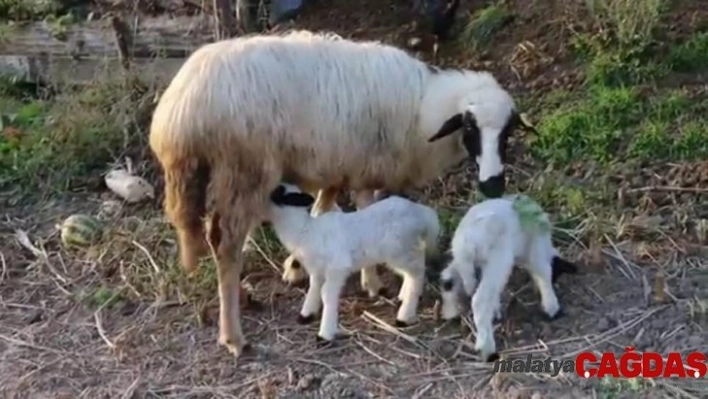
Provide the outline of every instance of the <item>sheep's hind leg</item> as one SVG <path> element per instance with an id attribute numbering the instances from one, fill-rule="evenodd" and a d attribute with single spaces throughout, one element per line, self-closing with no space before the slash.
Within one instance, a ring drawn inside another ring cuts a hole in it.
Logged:
<path id="1" fill-rule="evenodd" d="M 242 330 L 240 316 L 241 286 L 240 282 L 245 254 L 241 251 L 249 231 L 261 221 L 267 208 L 267 200 L 270 187 L 262 175 L 251 169 L 249 175 L 234 173 L 233 168 L 224 168 L 215 171 L 213 181 L 216 207 L 209 224 L 208 241 L 217 263 L 218 275 L 218 289 L 220 301 L 219 342 L 238 358 L 248 346 Z"/>
<path id="2" fill-rule="evenodd" d="M 241 220 L 236 224 L 229 222 L 230 218 L 222 217 L 216 211 L 211 217 L 208 240 L 217 263 L 218 273 L 218 284 L 220 303 L 219 343 L 224 346 L 237 357 L 241 355 L 247 344 L 241 327 L 240 316 L 241 300 L 245 297 L 240 281 L 243 259 L 243 252 L 236 250 L 241 246 L 246 236 L 245 229 L 237 227 L 244 222 Z"/>
<path id="3" fill-rule="evenodd" d="M 538 242 L 533 245 L 528 261 L 526 263 L 526 267 L 539 291 L 541 296 L 541 302 L 543 310 L 549 320 L 553 320 L 562 314 L 558 299 L 553 288 L 552 279 L 553 272 L 551 264 L 552 255 L 552 251 L 548 249 L 548 244 Z"/>
<path id="4" fill-rule="evenodd" d="M 499 250 L 495 255 L 489 258 L 483 270 L 489 271 L 482 274 L 481 280 L 472 298 L 471 304 L 475 326 L 477 330 L 475 349 L 479 351 L 483 361 L 492 361 L 498 358 L 494 336 L 493 321 L 495 313 L 499 306 L 501 295 L 513 268 L 514 262 L 513 254 Z"/>
<path id="5" fill-rule="evenodd" d="M 306 270 L 302 266 L 299 261 L 294 258 L 292 254 L 286 258 L 283 264 L 283 269 L 282 280 L 290 285 L 301 286 L 307 276 Z M 317 194 L 317 198 L 312 208 L 311 215 L 315 217 L 323 213 L 330 211 L 341 211 L 336 203 L 336 197 L 338 190 L 334 188 L 329 188 L 324 190 L 320 190 Z"/>
<path id="6" fill-rule="evenodd" d="M 376 297 L 380 295 L 384 296 L 388 296 L 383 283 L 382 283 L 378 273 L 378 265 L 373 265 L 360 270 L 360 284 L 362 289 L 368 292 L 369 297 L 372 298 Z M 366 207 L 375 202 L 374 192 L 369 190 L 364 190 L 355 192 L 355 204 L 358 210 L 364 209 Z"/>
<path id="7" fill-rule="evenodd" d="M 419 303 L 425 284 L 425 266 L 424 253 L 419 258 L 414 260 L 408 264 L 406 268 L 397 268 L 403 276 L 402 294 L 402 302 L 398 311 L 395 324 L 399 327 L 404 327 L 416 322 Z"/>

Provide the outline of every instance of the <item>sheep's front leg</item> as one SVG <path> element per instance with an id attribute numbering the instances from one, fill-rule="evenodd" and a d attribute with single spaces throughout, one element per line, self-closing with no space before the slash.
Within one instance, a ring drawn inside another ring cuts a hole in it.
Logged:
<path id="1" fill-rule="evenodd" d="M 315 316 L 320 310 L 322 303 L 321 292 L 325 279 L 323 273 L 315 273 L 310 275 L 310 283 L 298 320 L 298 324 L 308 324 L 314 321 Z"/>
<path id="2" fill-rule="evenodd" d="M 385 295 L 385 290 L 378 273 L 378 265 L 372 265 L 361 270 L 360 279 L 360 284 L 362 289 L 368 292 L 369 297 L 373 298 L 380 295 Z M 374 192 L 369 190 L 356 191 L 354 202 L 358 210 L 364 209 L 366 207 L 375 202 L 374 196 Z"/>
<path id="3" fill-rule="evenodd" d="M 498 358 L 494 337 L 493 320 L 496 312 L 499 308 L 502 293 L 513 267 L 514 261 L 513 253 L 503 251 L 499 251 L 489 258 L 487 263 L 483 268 L 483 272 L 481 280 L 472 298 L 471 304 L 475 326 L 477 331 L 475 349 L 479 351 L 483 361 L 492 361 Z"/>
<path id="4" fill-rule="evenodd" d="M 337 337 L 338 329 L 338 306 L 342 288 L 348 275 L 341 269 L 337 269 L 327 273 L 321 290 L 322 300 L 324 304 L 320 328 L 318 334 L 318 340 L 332 341 Z"/>
<path id="5" fill-rule="evenodd" d="M 330 211 L 342 211 L 336 204 L 336 196 L 339 190 L 332 188 L 318 191 L 317 198 L 312 208 L 311 215 L 316 217 L 323 213 Z M 305 279 L 307 276 L 306 270 L 302 266 L 292 255 L 289 255 L 284 262 L 282 280 L 287 283 L 294 285 L 296 285 Z"/>

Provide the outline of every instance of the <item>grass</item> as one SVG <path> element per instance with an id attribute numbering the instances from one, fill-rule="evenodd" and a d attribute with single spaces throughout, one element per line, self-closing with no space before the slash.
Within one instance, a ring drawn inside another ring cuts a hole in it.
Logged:
<path id="1" fill-rule="evenodd" d="M 663 88 L 657 83 L 670 73 L 697 71 L 707 63 L 708 35 L 699 32 L 684 42 L 672 47 L 667 57 L 663 57 L 652 47 L 655 42 L 654 34 L 665 2 L 658 0 L 632 2 L 624 0 L 588 0 L 588 6 L 597 24 L 605 29 L 600 35 L 578 34 L 572 43 L 581 61 L 585 62 L 584 94 L 570 97 L 566 92 L 550 94 L 544 102 L 549 105 L 540 125 L 540 134 L 530 144 L 532 153 L 539 159 L 556 164 L 567 164 L 573 160 L 594 161 L 604 164 L 619 160 L 636 160 L 646 162 L 657 162 L 669 160 L 688 161 L 705 159 L 708 136 L 708 116 L 702 111 L 708 103 L 680 89 Z"/>
<path id="2" fill-rule="evenodd" d="M 136 105 L 130 94 L 132 89 L 122 80 L 112 79 L 78 88 L 67 88 L 53 97 L 30 97 L 7 82 L 0 89 L 0 112 L 3 117 L 3 134 L 0 138 L 0 187 L 6 190 L 11 187 L 21 187 L 23 193 L 33 192 L 58 193 L 76 189 L 96 181 L 99 174 L 125 155 L 127 150 L 140 142 L 133 123 Z"/>
<path id="3" fill-rule="evenodd" d="M 494 37 L 511 18 L 511 14 L 507 9 L 500 5 L 491 5 L 477 11 L 473 14 L 469 16 L 469 21 L 464 27 L 458 39 L 464 48 L 472 51 L 476 51 L 490 43 Z"/>

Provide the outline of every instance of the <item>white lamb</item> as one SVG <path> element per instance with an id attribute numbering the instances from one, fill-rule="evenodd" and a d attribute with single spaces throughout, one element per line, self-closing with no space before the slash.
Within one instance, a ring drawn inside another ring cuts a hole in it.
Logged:
<path id="1" fill-rule="evenodd" d="M 335 339 L 338 331 L 338 306 L 340 293 L 349 275 L 378 263 L 384 263 L 404 278 L 398 297 L 402 303 L 397 313 L 396 324 L 400 326 L 411 324 L 416 320 L 418 303 L 424 287 L 426 256 L 435 253 L 440 229 L 438 216 L 435 210 L 400 197 L 393 196 L 377 202 L 359 211 L 346 213 L 338 212 L 328 212 L 316 217 L 311 216 L 307 209 L 316 201 L 313 197 L 288 184 L 281 184 L 271 193 L 271 214 L 269 219 L 279 240 L 305 268 L 310 277 L 310 284 L 298 320 L 302 324 L 312 322 L 322 303 L 324 304 L 318 338 L 328 341 Z"/>
<path id="2" fill-rule="evenodd" d="M 470 208 L 457 227 L 451 243 L 452 261 L 441 273 L 442 317 L 447 320 L 459 317 L 458 295 L 464 292 L 468 296 L 472 296 L 471 305 L 477 334 L 475 347 L 480 353 L 483 360 L 492 361 L 497 358 L 493 333 L 493 320 L 501 318 L 500 305 L 501 296 L 515 263 L 522 264 L 530 274 L 540 292 L 543 311 L 551 320 L 560 315 L 560 306 L 552 284 L 561 273 L 574 273 L 578 270 L 575 265 L 561 258 L 552 243 L 550 223 L 546 213 L 536 208 L 536 215 L 526 215 L 531 223 L 526 224 L 520 213 L 525 212 L 519 205 L 528 200 L 526 196 L 507 196 L 502 198 L 486 200 Z M 482 277 L 475 293 L 476 280 L 475 276 L 476 268 L 480 269 Z"/>

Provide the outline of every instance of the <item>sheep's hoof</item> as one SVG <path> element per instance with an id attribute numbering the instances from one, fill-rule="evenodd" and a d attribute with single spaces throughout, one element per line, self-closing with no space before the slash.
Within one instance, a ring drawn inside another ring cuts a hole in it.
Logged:
<path id="1" fill-rule="evenodd" d="M 301 325 L 305 325 L 310 324 L 315 321 L 315 314 L 307 315 L 309 316 L 304 316 L 300 313 L 297 318 L 297 323 Z"/>
<path id="2" fill-rule="evenodd" d="M 565 312 L 564 312 L 563 308 L 559 308 L 555 315 L 551 316 L 544 312 L 542 313 L 543 315 L 545 320 L 549 322 L 555 321 L 565 316 Z"/>
<path id="3" fill-rule="evenodd" d="M 490 362 L 488 363 L 494 362 L 500 359 L 499 353 L 495 352 L 487 356 L 486 362 Z"/>

